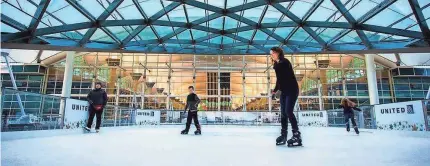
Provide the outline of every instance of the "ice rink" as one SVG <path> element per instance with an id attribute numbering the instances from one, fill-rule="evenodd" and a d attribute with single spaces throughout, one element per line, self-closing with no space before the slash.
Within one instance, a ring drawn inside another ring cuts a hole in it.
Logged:
<path id="1" fill-rule="evenodd" d="M 430 164 L 430 132 L 408 132 L 363 130 L 358 137 L 354 132 L 347 132 L 342 128 L 324 128 L 302 127 L 303 147 L 290 148 L 286 146 L 275 146 L 275 140 L 279 133 L 279 127 L 210 126 L 203 126 L 201 136 L 179 134 L 183 126 L 155 126 L 150 127 L 138 127 L 118 129 L 105 129 L 100 133 L 81 134 L 76 132 L 67 135 L 7 140 L 2 137 L 1 148 L 1 166 L 129 166 L 179 166 L 183 165 L 192 166 L 263 166 L 267 165 L 274 166 L 361 166 L 365 165 L 374 166 L 422 166 Z M 194 133 L 194 127 L 191 127 L 190 133 Z M 291 132 L 287 137 L 291 138 Z"/>

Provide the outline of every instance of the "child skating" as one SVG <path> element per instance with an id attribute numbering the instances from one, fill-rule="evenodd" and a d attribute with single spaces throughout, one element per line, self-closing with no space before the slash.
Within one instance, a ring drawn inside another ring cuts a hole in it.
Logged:
<path id="1" fill-rule="evenodd" d="M 355 103 L 346 98 L 344 98 L 343 100 L 342 98 L 341 104 L 339 107 L 339 108 L 343 108 L 344 115 L 345 119 L 346 129 L 348 133 L 350 131 L 350 127 L 349 120 L 351 120 L 353 126 L 356 133 L 357 134 L 359 134 L 359 131 L 354 118 L 354 111 L 352 110 L 362 111 L 361 109 L 357 108 Z"/>
<path id="2" fill-rule="evenodd" d="M 200 103 L 200 99 L 198 97 L 194 92 L 194 88 L 193 86 L 189 86 L 188 91 L 189 89 L 189 94 L 187 97 L 186 105 L 185 107 L 185 111 L 188 111 L 187 121 L 186 124 L 186 128 L 180 132 L 182 133 L 180 134 L 188 134 L 189 129 L 190 129 L 191 122 L 193 119 L 197 130 L 194 132 L 196 135 L 200 135 L 201 133 L 201 129 L 200 125 L 198 121 L 198 113 L 197 115 L 198 109 L 198 104 Z"/>

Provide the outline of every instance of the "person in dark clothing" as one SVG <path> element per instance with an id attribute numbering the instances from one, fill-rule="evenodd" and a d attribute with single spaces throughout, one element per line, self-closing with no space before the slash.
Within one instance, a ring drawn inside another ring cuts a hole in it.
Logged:
<path id="1" fill-rule="evenodd" d="M 285 58 L 282 48 L 278 47 L 273 47 L 270 52 L 272 59 L 274 62 L 274 68 L 276 75 L 276 85 L 272 94 L 274 95 L 280 92 L 281 117 L 281 135 L 276 140 L 276 145 L 283 145 L 287 142 L 290 147 L 292 145 L 296 146 L 301 146 L 302 141 L 297 122 L 296 118 L 293 112 L 298 96 L 299 92 L 299 87 L 291 64 L 288 59 Z M 288 119 L 290 122 L 292 127 L 293 137 L 289 140 L 287 140 Z M 297 143 L 296 145 L 293 143 Z"/>
<path id="2" fill-rule="evenodd" d="M 100 127 L 101 123 L 101 119 L 104 107 L 106 106 L 108 100 L 107 95 L 107 93 L 102 89 L 101 88 L 101 83 L 97 82 L 95 85 L 95 89 L 91 91 L 90 92 L 87 97 L 90 106 L 89 107 L 89 118 L 87 122 L 87 126 L 84 128 L 88 131 L 92 130 L 91 129 L 91 126 L 93 122 L 94 117 L 95 115 L 97 119 L 96 122 L 96 132 L 99 132 Z"/>
<path id="3" fill-rule="evenodd" d="M 354 118 L 354 111 L 352 110 L 362 111 L 361 109 L 357 108 L 355 103 L 346 98 L 345 98 L 341 100 L 341 105 L 339 105 L 339 108 L 343 108 L 344 115 L 345 119 L 346 128 L 349 133 L 350 130 L 349 119 L 351 119 L 352 124 L 356 133 L 359 134 L 359 131 Z"/>
<path id="4" fill-rule="evenodd" d="M 187 97 L 186 105 L 185 107 L 185 111 L 188 111 L 187 121 L 186 123 L 186 127 L 182 132 L 181 130 L 181 134 L 188 134 L 189 129 L 190 129 L 191 122 L 193 119 L 197 130 L 195 132 L 196 135 L 200 135 L 201 133 L 201 129 L 200 125 L 198 121 L 198 113 L 197 115 L 198 107 L 199 102 L 200 104 L 200 100 L 198 97 L 194 92 L 194 88 L 193 86 L 189 86 L 188 91 L 189 89 L 189 94 Z"/>

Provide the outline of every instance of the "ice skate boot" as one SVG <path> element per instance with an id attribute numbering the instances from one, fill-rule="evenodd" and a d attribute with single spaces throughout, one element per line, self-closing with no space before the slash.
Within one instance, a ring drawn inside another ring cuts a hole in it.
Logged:
<path id="1" fill-rule="evenodd" d="M 202 130 L 198 129 L 193 133 L 196 135 L 201 135 L 201 131 Z"/>
<path id="2" fill-rule="evenodd" d="M 96 133 L 99 133 L 100 131 L 100 129 L 96 129 Z"/>
<path id="3" fill-rule="evenodd" d="M 350 128 L 348 126 L 346 129 L 347 132 L 350 132 Z"/>
<path id="4" fill-rule="evenodd" d="M 296 146 L 302 146 L 302 143 L 301 134 L 298 130 L 297 132 L 293 132 L 293 134 L 292 138 L 287 141 L 289 147 Z"/>
<path id="5" fill-rule="evenodd" d="M 84 129 L 84 132 L 91 132 L 91 128 L 86 127 L 82 128 Z"/>
<path id="6" fill-rule="evenodd" d="M 355 126 L 354 129 L 357 135 L 360 133 L 357 126 Z"/>
<path id="7" fill-rule="evenodd" d="M 188 134 L 188 130 L 182 130 L 181 133 L 183 135 L 187 135 Z"/>
<path id="8" fill-rule="evenodd" d="M 287 133 L 282 133 L 281 136 L 279 136 L 276 140 L 276 145 L 285 145 L 287 141 Z"/>

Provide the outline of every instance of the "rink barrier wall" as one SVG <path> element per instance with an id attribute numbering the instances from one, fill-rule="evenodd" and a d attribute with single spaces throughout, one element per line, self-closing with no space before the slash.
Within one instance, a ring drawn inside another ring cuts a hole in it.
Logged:
<path id="1" fill-rule="evenodd" d="M 399 102 L 395 103 L 383 104 L 374 105 L 374 116 L 376 127 L 376 129 L 381 130 L 391 130 L 414 131 L 430 131 L 429 118 L 429 113 L 428 109 L 429 105 L 429 100 L 417 100 L 415 101 Z"/>
<path id="2" fill-rule="evenodd" d="M 25 123 L 19 121 L 20 116 L 2 116 L 2 131 L 39 130 L 66 129 L 73 130 L 77 128 L 82 128 L 86 123 L 88 112 L 88 105 L 87 101 L 72 99 L 66 99 L 66 109 L 64 115 L 58 115 L 58 108 L 46 108 L 44 102 L 48 101 L 56 103 L 60 101 L 62 97 L 17 91 L 4 89 L 9 91 L 34 98 L 39 98 L 41 102 L 41 111 L 28 113 L 30 121 Z M 136 126 L 180 124 L 185 124 L 187 113 L 183 111 L 151 110 L 135 109 L 133 108 L 107 105 L 102 116 L 102 127 Z M 199 111 L 198 114 L 201 125 L 237 125 L 276 126 L 280 125 L 280 112 L 237 112 L 215 111 Z M 342 109 L 334 109 L 325 111 L 294 111 L 300 126 L 317 126 L 340 127 L 345 127 Z M 377 129 L 374 106 L 361 106 L 362 112 L 356 112 L 356 120 L 359 128 Z M 430 119 L 429 114 L 430 100 L 421 100 L 424 113 L 425 130 L 429 130 L 429 123 Z M 5 96 L 2 99 L 2 106 L 4 103 Z M 19 128 L 12 128 L 9 126 L 14 126 Z M 48 110 L 51 114 L 47 114 Z M 376 106 L 383 106 L 382 104 Z"/>

